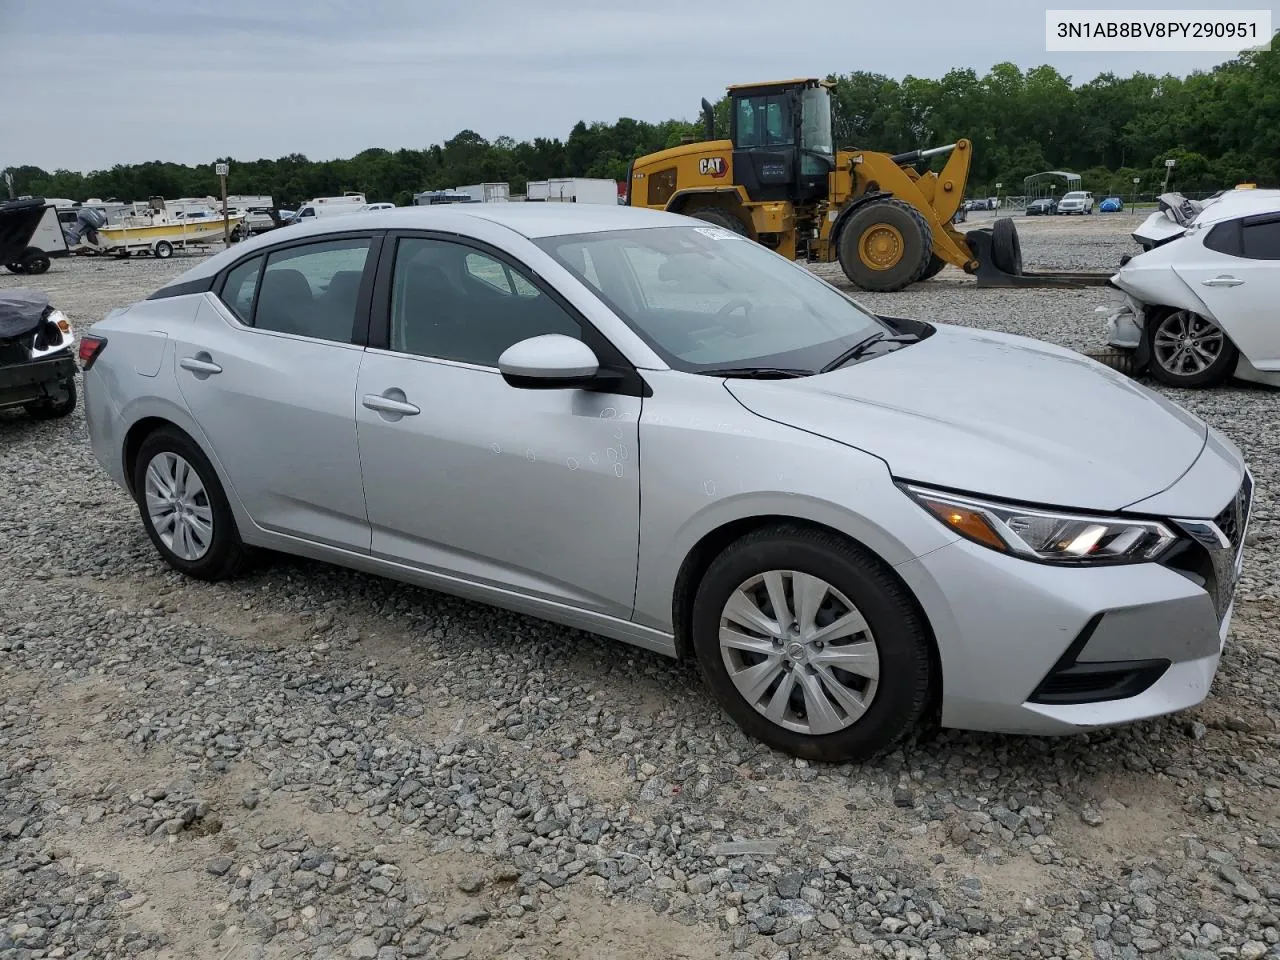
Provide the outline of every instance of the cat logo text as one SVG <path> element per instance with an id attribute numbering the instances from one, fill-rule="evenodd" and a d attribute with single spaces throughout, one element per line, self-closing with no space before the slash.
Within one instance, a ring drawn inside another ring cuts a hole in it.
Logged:
<path id="1" fill-rule="evenodd" d="M 699 173 L 702 175 L 708 175 L 715 178 L 720 178 L 725 176 L 728 169 L 728 165 L 725 159 L 720 157 L 700 158 L 699 165 Z"/>

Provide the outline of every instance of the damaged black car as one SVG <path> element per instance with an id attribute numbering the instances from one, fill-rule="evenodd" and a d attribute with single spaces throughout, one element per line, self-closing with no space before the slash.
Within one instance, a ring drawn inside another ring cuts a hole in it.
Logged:
<path id="1" fill-rule="evenodd" d="M 74 333 L 66 316 L 54 307 L 46 294 L 27 288 L 0 290 L 0 409 L 22 407 L 28 415 L 36 419 L 52 419 L 69 415 L 77 404 L 76 379 L 77 366 L 73 351 Z"/>

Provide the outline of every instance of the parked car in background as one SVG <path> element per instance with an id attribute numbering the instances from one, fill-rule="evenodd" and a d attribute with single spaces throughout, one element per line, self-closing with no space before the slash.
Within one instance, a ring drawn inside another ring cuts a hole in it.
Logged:
<path id="1" fill-rule="evenodd" d="M 1068 215 L 1072 214 L 1091 215 L 1094 211 L 1094 197 L 1090 191 L 1070 191 L 1063 196 L 1056 209 L 1056 213 L 1060 215 Z"/>
<path id="2" fill-rule="evenodd" d="M 1057 212 L 1057 201 L 1050 198 L 1041 198 L 1028 203 L 1025 211 L 1027 216 L 1046 215 L 1051 215 Z"/>
<path id="3" fill-rule="evenodd" d="M 1196 210 L 1169 201 L 1162 206 L 1173 217 L 1192 219 L 1177 225 L 1183 232 L 1129 259 L 1112 279 L 1113 303 L 1107 322 L 1107 340 L 1112 347 L 1133 351 L 1134 367 L 1169 385 L 1192 388 L 1214 386 L 1232 377 L 1280 387 L 1280 325 L 1277 321 L 1277 306 L 1280 302 L 1280 191 L 1239 190 L 1228 192 Z"/>
<path id="4" fill-rule="evenodd" d="M 1120 212 L 1123 210 L 1123 202 L 1121 198 L 1116 196 L 1112 196 L 1104 199 L 1098 206 L 1099 211 L 1103 213 Z"/>
<path id="5" fill-rule="evenodd" d="M 0 289 L 0 409 L 22 407 L 28 416 L 38 419 L 52 419 L 68 416 L 77 404 L 76 376 L 77 370 L 73 349 L 75 337 L 67 316 L 53 306 L 47 293 L 27 288 Z"/>
<path id="6" fill-rule="evenodd" d="M 81 339 L 87 429 L 101 468 L 133 498 L 154 548 L 172 568 L 202 580 L 232 577 L 255 546 L 321 559 L 508 608 L 698 663 L 709 691 L 746 733 L 779 750 L 822 761 L 861 759 L 890 749 L 929 716 L 947 727 L 1058 735 L 1174 712 L 1204 700 L 1217 669 L 1245 541 L 1252 483 L 1239 450 L 1203 422 L 1116 372 L 1061 347 L 984 329 L 880 316 L 813 273 L 738 233 L 675 214 L 598 204 L 433 205 L 327 219 L 254 238 L 202 261 L 144 300 L 93 325 Z"/>

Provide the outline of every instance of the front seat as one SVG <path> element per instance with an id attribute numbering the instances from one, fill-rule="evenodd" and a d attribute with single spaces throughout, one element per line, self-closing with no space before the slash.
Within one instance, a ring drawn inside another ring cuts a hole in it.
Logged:
<path id="1" fill-rule="evenodd" d="M 403 289 L 403 307 L 399 314 L 399 342 L 394 348 L 418 355 L 454 359 L 466 359 L 464 319 L 457 291 L 442 268 L 433 264 L 419 261 L 412 264 L 406 272 Z"/>

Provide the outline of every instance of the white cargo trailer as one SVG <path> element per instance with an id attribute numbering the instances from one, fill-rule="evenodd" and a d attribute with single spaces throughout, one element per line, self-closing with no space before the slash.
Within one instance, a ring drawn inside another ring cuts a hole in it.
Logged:
<path id="1" fill-rule="evenodd" d="M 510 193 L 509 184 L 505 182 L 492 182 L 455 187 L 455 192 L 469 195 L 473 201 L 484 202 L 508 202 Z"/>
<path id="2" fill-rule="evenodd" d="M 610 179 L 584 178 L 556 178 L 547 181 L 547 201 L 553 202 L 595 203 L 617 206 L 617 183 Z"/>

